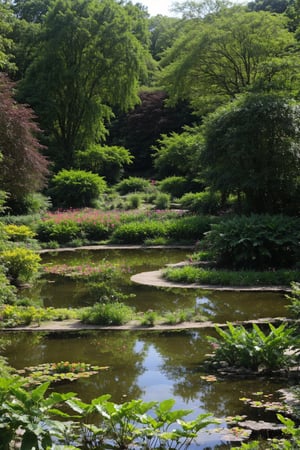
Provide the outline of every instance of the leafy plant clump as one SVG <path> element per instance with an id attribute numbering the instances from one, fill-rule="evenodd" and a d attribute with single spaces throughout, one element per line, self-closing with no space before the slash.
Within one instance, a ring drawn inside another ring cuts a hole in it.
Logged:
<path id="1" fill-rule="evenodd" d="M 252 371 L 267 372 L 274 370 L 288 368 L 295 362 L 295 355 L 289 355 L 285 352 L 293 346 L 293 341 L 292 337 L 295 330 L 292 328 L 288 328 L 286 324 L 282 324 L 276 327 L 269 323 L 269 332 L 265 332 L 257 325 L 253 323 L 252 330 L 248 330 L 243 326 L 235 326 L 230 323 L 227 323 L 228 330 L 224 330 L 217 326 L 215 328 L 220 338 L 208 337 L 209 342 L 212 344 L 214 351 L 210 358 L 214 367 L 228 368 L 229 371 L 234 368 L 248 369 Z"/>
<path id="2" fill-rule="evenodd" d="M 291 283 L 291 293 L 286 295 L 286 299 L 290 300 L 290 304 L 286 306 L 291 313 L 293 318 L 299 319 L 300 315 L 300 283 L 298 282 L 295 282 Z"/>
<path id="3" fill-rule="evenodd" d="M 79 318 L 81 310 L 72 309 L 68 308 L 54 308 L 50 307 L 48 308 L 36 307 L 32 305 L 28 306 L 21 306 L 16 304 L 14 305 L 3 305 L 0 307 L 1 327 L 6 328 L 22 326 L 26 326 L 32 323 L 39 324 L 44 321 L 53 320 L 60 321 L 68 319 L 74 319 Z"/>
<path id="4" fill-rule="evenodd" d="M 6 233 L 8 240 L 15 242 L 25 242 L 35 237 L 35 234 L 28 226 L 24 225 L 6 224 L 8 225 L 4 225 L 4 232 Z"/>
<path id="5" fill-rule="evenodd" d="M 73 409 L 79 412 L 84 416 L 92 412 L 96 413 L 100 421 L 100 426 L 85 424 L 84 428 L 86 431 L 86 443 L 98 441 L 100 448 L 127 449 L 133 447 L 144 449 L 168 448 L 173 450 L 186 449 L 190 446 L 197 436 L 199 431 L 210 425 L 220 423 L 209 414 L 201 414 L 191 421 L 185 420 L 185 417 L 193 411 L 191 410 L 174 410 L 173 407 L 176 402 L 172 399 L 168 399 L 161 402 L 152 401 L 147 403 L 140 400 L 132 400 L 119 405 L 110 401 L 110 395 L 107 394 L 93 400 L 91 406 L 75 399 L 71 399 L 68 403 Z"/>
<path id="6" fill-rule="evenodd" d="M 133 318 L 134 314 L 134 309 L 118 301 L 103 303 L 96 303 L 91 307 L 85 308 L 81 316 L 82 323 L 108 326 L 114 326 L 123 325 L 129 322 Z"/>
<path id="7" fill-rule="evenodd" d="M 115 186 L 117 191 L 122 195 L 124 195 L 135 192 L 147 192 L 148 189 L 149 191 L 151 187 L 151 183 L 150 181 L 143 178 L 137 177 L 128 177 L 130 178 L 126 178 L 121 181 Z"/>
<path id="8" fill-rule="evenodd" d="M 3 449 L 9 448 L 13 445 L 25 449 L 37 448 L 43 450 L 54 448 L 73 450 L 77 448 L 106 448 L 117 449 L 138 448 L 144 449 L 165 448 L 171 448 L 177 450 L 188 447 L 195 439 L 199 431 L 210 425 L 220 423 L 209 414 L 201 414 L 191 421 L 185 417 L 193 411 L 173 408 L 175 401 L 171 399 L 160 402 L 155 401 L 146 403 L 141 400 L 133 400 L 119 404 L 111 402 L 109 393 L 94 399 L 89 403 L 84 402 L 71 393 L 61 394 L 54 392 L 47 396 L 50 381 L 33 388 L 25 388 L 28 380 L 13 376 L 5 378 L 0 378 L 0 441 Z M 97 425 L 90 423 L 90 416 L 97 417 Z M 77 425 L 80 417 L 81 427 Z M 66 405 L 71 413 L 66 412 Z M 73 411 L 76 415 L 74 421 Z"/>
<path id="9" fill-rule="evenodd" d="M 190 192 L 185 194 L 179 199 L 179 203 L 182 208 L 187 209 L 193 213 L 204 214 L 216 214 L 220 211 L 221 207 L 221 194 L 218 192 L 205 191 L 199 192 L 194 193 Z"/>
<path id="10" fill-rule="evenodd" d="M 55 175 L 52 180 L 52 185 L 50 189 L 50 193 L 54 206 L 65 208 L 72 207 L 87 207 L 92 205 L 93 200 L 96 200 L 107 188 L 105 180 L 97 174 L 90 172 L 86 172 L 82 170 L 63 170 Z"/>
<path id="11" fill-rule="evenodd" d="M 31 281 L 38 275 L 40 268 L 40 263 L 41 259 L 39 255 L 33 251 L 29 249 L 18 247 L 1 251 L 0 259 L 2 263 L 6 269 L 6 274 L 8 278 L 12 284 L 17 284 Z"/>
<path id="12" fill-rule="evenodd" d="M 189 188 L 190 184 L 186 177 L 180 176 L 172 176 L 166 178 L 159 182 L 159 183 L 158 187 L 161 192 L 169 194 L 173 199 L 181 197 L 184 193 L 186 193 Z"/>
<path id="13" fill-rule="evenodd" d="M 296 217 L 291 217 L 280 215 L 270 215 L 266 214 L 258 215 L 254 215 L 248 216 L 238 216 L 213 224 L 211 229 L 205 236 L 203 243 L 204 248 L 206 248 L 212 253 L 217 264 L 222 267 L 238 269 L 250 269 L 263 270 L 271 268 L 283 268 L 295 266 L 299 259 L 300 245 L 299 247 L 300 224 L 300 219 Z"/>

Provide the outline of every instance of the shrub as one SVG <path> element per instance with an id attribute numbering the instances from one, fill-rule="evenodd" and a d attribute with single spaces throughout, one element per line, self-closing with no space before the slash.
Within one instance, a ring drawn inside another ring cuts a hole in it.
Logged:
<path id="1" fill-rule="evenodd" d="M 71 207 L 81 207 L 90 206 L 94 200 L 95 200 L 106 190 L 107 186 L 105 181 L 103 178 L 96 174 L 79 170 L 63 170 L 55 175 L 52 181 L 52 186 L 50 191 L 53 202 L 55 206 L 66 208 Z"/>
<path id="2" fill-rule="evenodd" d="M 135 209 L 139 208 L 142 202 L 142 198 L 141 195 L 137 194 L 130 194 L 129 196 L 128 194 L 126 205 L 127 205 L 127 209 Z"/>
<path id="3" fill-rule="evenodd" d="M 159 183 L 159 189 L 163 192 L 171 195 L 172 198 L 178 198 L 180 197 L 189 190 L 189 183 L 185 177 L 179 176 L 172 176 L 166 178 Z"/>
<path id="4" fill-rule="evenodd" d="M 30 215 L 21 215 L 15 216 L 11 215 L 3 216 L 0 219 L 1 223 L 5 224 L 24 225 L 25 225 L 34 230 L 37 222 L 39 221 L 41 217 L 40 214 L 32 214 Z"/>
<path id="5" fill-rule="evenodd" d="M 40 266 L 40 256 L 36 253 L 31 250 L 24 248 L 14 248 L 5 250 L 1 254 L 1 260 L 7 270 L 7 275 L 13 284 L 21 282 L 25 282 L 29 281 L 34 278 L 37 274 L 39 270 Z"/>
<path id="6" fill-rule="evenodd" d="M 282 324 L 276 328 L 271 324 L 269 324 L 269 333 L 265 333 L 254 323 L 252 330 L 248 331 L 242 326 L 234 326 L 229 322 L 227 332 L 217 326 L 215 328 L 221 339 L 208 336 L 208 340 L 213 344 L 214 348 L 213 361 L 218 364 L 222 365 L 222 362 L 226 362 L 229 367 L 239 367 L 247 369 L 256 370 L 260 369 L 265 370 L 281 369 L 291 363 L 293 357 L 286 355 L 286 351 L 291 345 L 291 336 L 294 331 L 292 328 L 288 328 L 286 324 Z"/>
<path id="7" fill-rule="evenodd" d="M 35 234 L 28 226 L 24 225 L 19 225 L 9 224 L 4 226 L 4 230 L 9 240 L 15 242 L 25 242 L 30 239 L 34 238 Z"/>
<path id="8" fill-rule="evenodd" d="M 93 172 L 105 177 L 108 183 L 115 183 L 119 181 L 124 171 L 124 166 L 132 163 L 133 158 L 129 151 L 125 148 L 120 146 L 107 146 L 93 145 L 84 151 L 77 152 L 76 157 L 77 163 L 80 169 Z"/>
<path id="9" fill-rule="evenodd" d="M 218 265 L 231 268 L 251 268 L 258 269 L 287 267 L 291 267 L 296 264 L 299 259 L 299 249 L 300 219 L 281 215 L 252 215 L 250 216 L 241 216 L 227 219 L 212 225 L 212 229 L 207 233 L 203 242 L 204 248 L 208 248 L 213 255 Z"/>
<path id="10" fill-rule="evenodd" d="M 14 286 L 10 285 L 9 281 L 5 275 L 3 266 L 0 265 L 0 305 L 3 304 L 13 304 L 16 300 L 16 289 Z"/>
<path id="11" fill-rule="evenodd" d="M 116 302 L 111 303 L 97 303 L 90 308 L 87 308 L 83 313 L 81 319 L 83 323 L 103 325 L 121 325 L 126 323 L 132 318 L 134 310 L 130 307 L 122 303 Z"/>
<path id="12" fill-rule="evenodd" d="M 82 237 L 81 229 L 78 223 L 71 220 L 67 220 L 57 223 L 52 220 L 40 222 L 37 228 L 37 235 L 38 239 L 42 242 L 55 241 L 61 244 L 64 244 L 70 242 L 79 237 Z"/>
<path id="13" fill-rule="evenodd" d="M 168 230 L 167 223 L 153 220 L 147 220 L 140 222 L 131 222 L 122 224 L 116 229 L 112 235 L 112 241 L 114 242 L 132 244 L 143 244 L 146 239 L 159 237 L 163 236 L 167 236 Z"/>
<path id="14" fill-rule="evenodd" d="M 52 205 L 49 197 L 47 197 L 42 194 L 38 192 L 34 192 L 32 193 L 28 193 L 25 197 L 18 200 L 18 202 L 15 201 L 13 211 L 14 213 L 19 215 L 34 214 L 39 214 L 44 212 L 51 208 Z"/>
<path id="15" fill-rule="evenodd" d="M 168 209 L 170 206 L 170 195 L 166 193 L 158 193 L 154 201 L 154 206 L 158 209 Z"/>
<path id="16" fill-rule="evenodd" d="M 190 192 L 185 194 L 179 199 L 179 203 L 182 208 L 190 210 L 191 212 L 205 214 L 216 214 L 220 210 L 221 204 L 221 193 L 213 193 L 209 191 L 200 192 L 194 193 Z"/>
<path id="17" fill-rule="evenodd" d="M 159 317 L 157 312 L 152 310 L 147 310 L 143 315 L 143 317 L 141 321 L 141 325 L 146 326 L 154 326 L 157 321 Z"/>
<path id="18" fill-rule="evenodd" d="M 121 195 L 125 195 L 129 193 L 138 191 L 143 192 L 145 192 L 151 188 L 151 184 L 150 181 L 139 177 L 131 177 L 124 179 L 116 185 L 116 189 Z"/>
<path id="19" fill-rule="evenodd" d="M 186 216 L 175 220 L 172 220 L 168 228 L 168 235 L 170 239 L 178 242 L 183 241 L 196 241 L 202 239 L 205 233 L 210 230 L 212 221 L 213 222 L 218 219 L 208 216 Z"/>

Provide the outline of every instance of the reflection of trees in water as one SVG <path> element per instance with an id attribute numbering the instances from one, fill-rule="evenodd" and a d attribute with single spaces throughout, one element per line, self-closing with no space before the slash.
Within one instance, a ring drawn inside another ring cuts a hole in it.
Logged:
<path id="1" fill-rule="evenodd" d="M 109 366 L 108 370 L 102 371 L 98 374 L 89 378 L 80 380 L 74 383 L 60 386 L 57 390 L 64 391 L 74 391 L 86 401 L 105 393 L 111 394 L 113 401 L 119 402 L 123 400 L 142 397 L 142 392 L 136 382 L 138 376 L 144 372 L 143 360 L 147 352 L 146 346 L 142 351 L 136 348 L 137 337 L 134 333 L 123 332 L 108 332 L 52 333 L 48 335 L 39 333 L 17 333 L 10 335 L 11 341 L 6 348 L 5 353 L 9 358 L 9 362 L 13 367 L 22 368 L 48 362 L 68 361 L 73 362 L 85 362 L 101 366 Z"/>
<path id="2" fill-rule="evenodd" d="M 160 366 L 160 370 L 168 379 L 172 380 L 174 395 L 178 395 L 187 401 L 197 399 L 199 395 L 199 385 L 201 385 L 200 373 L 198 373 L 200 367 L 209 348 L 204 333 L 197 331 L 190 330 L 186 331 L 177 331 L 152 334 L 152 337 L 148 335 L 156 350 L 161 356 L 164 363 Z"/>
<path id="3" fill-rule="evenodd" d="M 263 317 L 268 317 L 271 310 L 274 315 L 285 315 L 285 306 L 284 294 L 271 292 L 232 292 L 212 291 L 201 297 L 200 300 L 201 303 L 208 311 L 215 322 L 222 322 L 238 320 L 246 320 Z"/>
<path id="4" fill-rule="evenodd" d="M 183 398 L 186 401 L 199 401 L 199 405 L 203 409 L 212 413 L 217 416 L 222 417 L 229 415 L 242 414 L 249 414 L 249 408 L 242 403 L 239 399 L 244 396 L 251 396 L 250 394 L 258 390 L 272 392 L 274 388 L 271 383 L 266 383 L 266 380 L 257 381 L 253 380 L 224 380 L 220 379 L 216 382 L 210 382 L 203 379 L 201 377 L 209 374 L 203 369 L 203 363 L 206 354 L 211 352 L 204 330 L 189 330 L 187 331 L 158 333 L 153 335 L 148 334 L 145 340 L 151 341 L 157 351 L 161 356 L 163 362 L 160 369 L 173 384 L 173 395 Z M 210 330 L 208 334 L 215 334 L 214 330 Z"/>
<path id="5" fill-rule="evenodd" d="M 16 369 L 20 369 L 26 366 L 35 365 L 39 364 L 44 361 L 45 352 L 44 339 L 47 333 L 32 332 L 34 333 L 26 333 L 22 332 L 20 333 L 9 333 L 8 341 L 6 338 L 7 335 L 3 334 L 3 337 L 5 341 L 3 355 L 7 357 L 10 365 Z"/>
<path id="6" fill-rule="evenodd" d="M 94 357 L 94 363 L 100 365 L 109 366 L 108 370 L 100 373 L 93 378 L 87 379 L 87 384 L 81 380 L 82 384 L 87 387 L 89 397 L 92 398 L 107 393 L 112 394 L 112 401 L 119 402 L 130 400 L 134 398 L 140 398 L 143 392 L 137 384 L 137 379 L 145 370 L 143 362 L 147 352 L 147 348 L 136 348 L 137 335 L 133 333 L 121 331 L 113 332 L 93 333 L 93 337 L 89 343 L 89 360 Z"/>

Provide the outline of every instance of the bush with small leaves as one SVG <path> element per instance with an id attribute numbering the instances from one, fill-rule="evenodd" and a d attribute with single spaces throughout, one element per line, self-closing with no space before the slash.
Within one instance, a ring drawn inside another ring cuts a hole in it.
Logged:
<path id="1" fill-rule="evenodd" d="M 151 185 L 150 181 L 143 178 L 137 177 L 131 177 L 124 179 L 121 181 L 116 185 L 116 189 L 121 195 L 125 195 L 129 193 L 136 192 L 146 192 L 151 189 Z"/>
<path id="2" fill-rule="evenodd" d="M 82 207 L 91 206 L 94 200 L 95 200 L 106 191 L 107 185 L 104 179 L 98 175 L 91 172 L 87 172 L 80 170 L 63 170 L 55 175 L 52 180 L 50 189 L 50 193 L 54 206 L 65 208 L 73 207 L 77 208 Z"/>
<path id="3" fill-rule="evenodd" d="M 33 251 L 29 249 L 23 248 L 13 248 L 2 251 L 0 256 L 2 264 L 3 264 L 7 271 L 7 276 L 12 284 L 17 284 L 21 282 L 28 282 L 35 278 L 39 272 L 41 259 L 39 255 Z"/>
<path id="4" fill-rule="evenodd" d="M 159 182 L 159 187 L 160 191 L 171 195 L 172 199 L 180 197 L 189 190 L 189 183 L 186 177 L 178 176 L 172 176 L 166 178 Z"/>
<path id="5" fill-rule="evenodd" d="M 221 193 L 213 193 L 209 191 L 200 192 L 194 193 L 190 192 L 183 195 L 179 200 L 180 205 L 183 209 L 187 209 L 192 212 L 200 214 L 215 214 L 220 211 L 221 205 Z"/>
<path id="6" fill-rule="evenodd" d="M 155 208 L 162 210 L 171 208 L 170 207 L 170 203 L 171 197 L 170 199 L 170 194 L 164 193 L 158 193 L 154 201 L 154 204 Z"/>
<path id="7" fill-rule="evenodd" d="M 33 238 L 34 238 L 35 234 L 29 227 L 25 225 L 20 225 L 8 224 L 4 226 L 4 230 L 7 235 L 7 237 L 10 241 L 17 242 L 25 242 Z"/>

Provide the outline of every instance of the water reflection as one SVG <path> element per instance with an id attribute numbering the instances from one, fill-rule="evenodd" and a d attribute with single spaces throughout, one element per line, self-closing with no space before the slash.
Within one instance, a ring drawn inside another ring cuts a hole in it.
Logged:
<path id="1" fill-rule="evenodd" d="M 134 306 L 139 313 L 152 309 L 162 314 L 179 309 L 189 309 L 197 307 L 202 309 L 202 314 L 212 321 L 221 322 L 268 317 L 271 311 L 273 317 L 287 315 L 285 306 L 287 302 L 283 294 L 263 292 L 231 292 L 209 291 L 179 288 L 160 288 L 151 286 L 137 285 L 130 281 L 130 274 L 162 268 L 166 263 L 182 261 L 186 256 L 186 250 L 177 250 L 173 249 L 159 250 L 149 249 L 151 250 L 123 250 L 67 252 L 43 255 L 43 262 L 57 264 L 71 264 L 75 265 L 90 262 L 96 263 L 107 259 L 111 262 L 117 262 L 130 268 L 125 279 L 121 281 L 119 286 L 113 286 L 120 288 L 125 294 L 134 294 L 134 298 L 129 298 L 126 302 L 129 306 Z M 48 274 L 44 279 L 40 280 L 32 289 L 22 291 L 20 295 L 31 297 L 46 307 L 78 307 L 90 305 L 97 301 L 88 288 L 87 284 L 79 281 L 73 281 L 67 278 Z"/>
<path id="2" fill-rule="evenodd" d="M 218 417 L 240 414 L 245 414 L 251 417 L 259 412 L 249 410 L 239 399 L 258 391 L 271 393 L 282 387 L 283 383 L 267 379 L 249 380 L 221 380 L 210 382 L 202 378 L 203 372 L 202 364 L 206 354 L 211 351 L 206 338 L 206 333 L 214 333 L 213 330 L 184 330 L 169 332 L 146 332 L 104 331 L 94 332 L 44 334 L 39 332 L 2 334 L 7 340 L 5 352 L 10 364 L 17 369 L 48 362 L 70 361 L 74 362 L 79 361 L 109 367 L 105 371 L 86 379 L 81 379 L 71 384 L 60 384 L 56 390 L 77 392 L 84 401 L 88 401 L 103 394 L 110 393 L 114 402 L 140 398 L 146 401 L 174 398 L 177 408 L 192 409 L 194 415 L 204 412 L 209 412 Z M 271 293 L 219 292 L 188 289 L 167 289 L 138 285 L 129 282 L 128 275 L 127 284 L 121 287 L 127 293 L 134 293 L 136 298 L 127 300 L 128 304 L 135 306 L 138 311 L 156 310 L 161 313 L 180 309 L 200 307 L 208 319 L 218 322 L 250 319 L 270 316 L 281 316 L 286 314 L 284 295 Z M 184 259 L 186 251 L 115 251 L 107 253 L 99 252 L 69 252 L 43 256 L 44 261 L 62 264 L 70 262 L 74 264 L 89 261 L 94 262 L 108 257 L 111 262 L 120 260 L 131 268 L 131 273 L 157 269 L 170 262 L 177 262 Z M 85 284 L 58 277 L 51 276 L 39 282 L 30 292 L 23 292 L 23 295 L 30 295 L 37 300 L 41 298 L 44 306 L 69 307 L 77 307 L 90 304 L 95 300 L 90 297 Z M 212 448 L 220 442 L 213 437 L 213 443 L 199 444 L 196 449 Z"/>
<path id="3" fill-rule="evenodd" d="M 161 333 L 151 332 L 100 332 L 73 334 L 68 333 L 52 334 L 30 333 L 26 334 L 14 333 L 10 334 L 5 353 L 12 367 L 21 368 L 47 362 L 57 362 L 62 360 L 81 361 L 102 366 L 109 366 L 109 368 L 90 378 L 78 380 L 70 385 L 60 385 L 57 389 L 75 391 L 82 399 L 87 401 L 105 393 L 111 393 L 113 401 L 119 402 L 136 398 L 141 398 L 147 401 L 174 398 L 178 408 L 192 408 L 196 414 L 203 412 L 210 412 L 222 418 L 227 415 L 244 414 L 245 406 L 238 400 L 242 396 L 246 396 L 258 390 L 270 392 L 280 388 L 280 383 L 269 380 L 219 380 L 215 382 L 209 382 L 201 378 L 203 372 L 201 365 L 205 355 L 209 350 L 206 338 L 202 331 L 188 331 Z"/>

